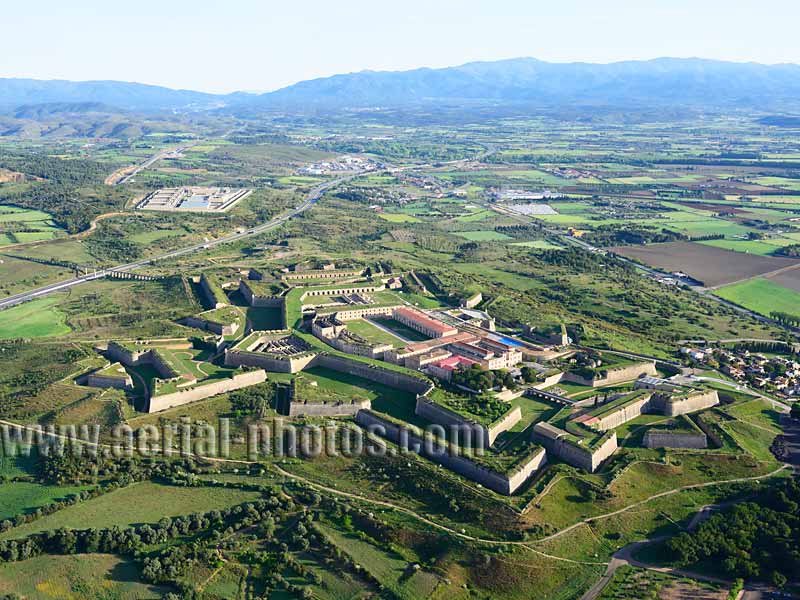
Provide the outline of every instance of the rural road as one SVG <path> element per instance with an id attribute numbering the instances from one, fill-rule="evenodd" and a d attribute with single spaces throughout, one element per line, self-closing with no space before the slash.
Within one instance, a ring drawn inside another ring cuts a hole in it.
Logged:
<path id="1" fill-rule="evenodd" d="M 207 242 L 192 245 L 157 256 L 118 266 L 99 270 L 98 271 L 17 294 L 0 300 L 0 311 L 20 304 L 102 278 L 112 272 L 131 272 L 141 268 L 161 261 L 180 257 L 209 249 L 219 245 L 235 242 L 267 232 L 280 226 L 315 205 L 325 192 L 343 183 L 360 176 L 363 172 L 358 172 L 319 185 L 308 192 L 303 202 L 290 212 L 250 229 L 245 232 L 232 234 Z"/>

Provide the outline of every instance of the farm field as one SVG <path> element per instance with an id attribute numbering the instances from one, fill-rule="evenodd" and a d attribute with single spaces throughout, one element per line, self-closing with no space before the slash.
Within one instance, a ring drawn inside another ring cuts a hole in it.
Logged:
<path id="1" fill-rule="evenodd" d="M 727 286 L 715 290 L 715 295 L 767 316 L 773 311 L 791 314 L 800 314 L 800 293 L 782 286 L 768 279 L 759 278 Z"/>
<path id="2" fill-rule="evenodd" d="M 490 230 L 480 230 L 476 231 L 469 231 L 457 232 L 458 235 L 472 241 L 507 241 L 513 239 L 511 237 L 499 232 Z"/>
<path id="3" fill-rule="evenodd" d="M 261 494 L 236 489 L 176 487 L 143 481 L 67 508 L 12 530 L 2 535 L 0 539 L 7 539 L 23 537 L 36 532 L 54 530 L 62 527 L 75 529 L 98 528 L 156 522 L 164 516 L 178 516 L 221 509 L 259 498 Z"/>
<path id="4" fill-rule="evenodd" d="M 50 337 L 68 334 L 72 331 L 65 321 L 65 315 L 55 307 L 63 299 L 58 296 L 51 296 L 23 304 L 0 312 L 0 339 L 29 338 L 37 338 Z"/>
<path id="5" fill-rule="evenodd" d="M 28 482 L 5 482 L 0 485 L 0 520 L 10 518 L 19 513 L 29 513 L 39 507 L 57 500 L 79 492 L 86 488 L 82 486 L 51 486 Z"/>
<path id="6" fill-rule="evenodd" d="M 163 587 L 139 583 L 140 571 L 133 563 L 112 555 L 98 554 L 84 554 L 77 556 L 43 556 L 11 564 L 0 564 L 0 596 L 11 594 L 30 600 L 88 600 L 92 598 L 114 600 L 136 600 L 160 598 L 170 590 Z"/>
<path id="7" fill-rule="evenodd" d="M 63 233 L 63 229 L 55 225 L 52 220 L 52 216 L 47 213 L 41 211 L 0 204 L 0 248 L 11 245 L 38 241 L 51 240 Z"/>
<path id="8" fill-rule="evenodd" d="M 706 245 L 689 242 L 672 242 L 643 246 L 626 246 L 611 248 L 615 253 L 638 260 L 650 266 L 669 272 L 682 271 L 701 282 L 707 287 L 715 287 L 754 277 L 796 265 L 800 265 L 800 261 L 793 259 L 748 255 Z"/>
<path id="9" fill-rule="evenodd" d="M 550 250 L 563 249 L 563 246 L 558 245 L 553 243 L 546 240 L 533 240 L 535 241 L 518 242 L 510 244 L 513 246 L 537 249 L 545 249 Z"/>

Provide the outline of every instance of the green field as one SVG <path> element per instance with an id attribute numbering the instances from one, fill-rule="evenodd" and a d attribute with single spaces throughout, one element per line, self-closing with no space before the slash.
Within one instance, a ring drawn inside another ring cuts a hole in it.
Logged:
<path id="1" fill-rule="evenodd" d="M 543 249 L 552 250 L 563 249 L 561 245 L 554 244 L 546 240 L 533 240 L 535 241 L 517 242 L 513 243 L 510 245 L 521 247 L 531 248 L 536 249 Z"/>
<path id="2" fill-rule="evenodd" d="M 330 391 L 332 396 L 337 396 L 350 398 L 355 397 L 366 398 L 372 400 L 372 408 L 399 418 L 414 422 L 419 421 L 414 417 L 415 399 L 414 394 L 400 390 L 361 378 L 322 367 L 314 367 L 303 372 L 303 377 L 316 383 L 316 392 L 319 397 L 324 397 L 326 390 Z"/>
<path id="3" fill-rule="evenodd" d="M 63 499 L 72 494 L 82 491 L 86 487 L 80 486 L 50 486 L 27 482 L 5 482 L 0 485 L 0 520 L 7 519 L 19 514 L 31 512 L 35 509 L 59 499 Z"/>
<path id="4" fill-rule="evenodd" d="M 58 529 L 62 527 L 78 529 L 110 527 L 114 525 L 125 526 L 142 523 L 153 523 L 165 516 L 177 516 L 222 509 L 241 503 L 258 499 L 261 494 L 234 489 L 210 488 L 187 488 L 162 485 L 150 482 L 143 482 L 126 487 L 65 509 L 14 529 L 0 536 L 3 539 L 23 537 L 36 532 Z"/>
<path id="5" fill-rule="evenodd" d="M 71 332 L 70 328 L 65 322 L 65 316 L 55 307 L 62 299 L 58 297 L 48 297 L 29 302 L 0 312 L 0 339 L 29 338 L 38 338 L 65 335 Z"/>
<path id="6" fill-rule="evenodd" d="M 470 231 L 456 232 L 456 235 L 463 237 L 471 241 L 505 241 L 513 239 L 509 236 L 492 230 L 480 230 L 476 231 Z"/>
<path id="7" fill-rule="evenodd" d="M 380 218 L 393 223 L 420 222 L 420 219 L 409 214 L 397 213 L 387 213 L 383 212 L 378 214 Z"/>
<path id="8" fill-rule="evenodd" d="M 792 314 L 800 314 L 800 293 L 784 287 L 763 278 L 756 278 L 744 282 L 723 287 L 714 291 L 715 295 L 767 316 L 774 311 Z"/>
<path id="9" fill-rule="evenodd" d="M 429 340 L 429 338 L 423 334 L 413 329 L 412 329 L 390 317 L 376 316 L 370 319 L 383 327 L 397 334 L 401 338 L 413 342 Z"/>
<path id="10" fill-rule="evenodd" d="M 396 347 L 405 344 L 402 340 L 396 336 L 383 330 L 366 320 L 362 319 L 347 322 L 347 329 L 373 343 L 381 343 L 390 344 Z"/>
<path id="11" fill-rule="evenodd" d="M 135 564 L 112 555 L 98 554 L 86 554 L 78 556 L 43 556 L 11 564 L 0 565 L 0 597 L 10 593 L 29 600 L 135 600 L 160 598 L 170 590 L 164 588 L 139 583 L 140 574 Z"/>

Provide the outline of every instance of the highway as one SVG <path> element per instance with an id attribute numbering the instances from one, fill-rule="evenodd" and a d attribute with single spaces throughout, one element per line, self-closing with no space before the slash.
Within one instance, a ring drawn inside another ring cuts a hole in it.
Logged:
<path id="1" fill-rule="evenodd" d="M 146 266 L 165 260 L 172 259 L 207 250 L 220 245 L 234 242 L 258 235 L 279 227 L 291 219 L 304 212 L 316 204 L 325 192 L 341 184 L 360 176 L 363 172 L 358 172 L 322 184 L 309 191 L 303 202 L 290 212 L 241 233 L 236 233 L 202 243 L 192 245 L 157 256 L 130 263 L 108 268 L 25 292 L 0 300 L 0 311 L 23 303 L 58 292 L 67 290 L 82 284 L 103 278 L 111 272 L 131 272 Z"/>

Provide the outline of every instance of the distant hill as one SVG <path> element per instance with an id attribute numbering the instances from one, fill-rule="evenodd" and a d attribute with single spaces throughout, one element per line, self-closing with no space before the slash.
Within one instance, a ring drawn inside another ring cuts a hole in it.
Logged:
<path id="1" fill-rule="evenodd" d="M 74 82 L 62 80 L 45 80 L 0 78 L 0 110 L 7 112 L 12 109 L 24 105 L 34 105 L 52 103 L 97 103 L 118 107 L 125 110 L 145 110 L 149 111 L 197 108 L 202 109 L 224 105 L 227 97 L 193 91 L 168 89 L 164 87 L 135 83 L 112 81 L 96 81 Z M 240 100 L 248 96 L 237 94 L 233 98 Z"/>
<path id="2" fill-rule="evenodd" d="M 651 107 L 664 106 L 765 108 L 800 108 L 800 65 L 767 65 L 706 60 L 665 58 L 646 61 L 630 61 L 607 64 L 575 63 L 550 63 L 530 58 L 521 58 L 492 62 L 475 62 L 456 67 L 437 69 L 425 68 L 400 72 L 382 72 L 366 71 L 300 82 L 280 90 L 248 99 L 243 105 L 267 108 L 341 108 L 394 107 L 408 105 L 429 105 L 460 102 L 548 106 L 573 104 L 586 105 Z"/>
<path id="3" fill-rule="evenodd" d="M 116 107 L 123 111 L 198 111 L 221 109 L 235 114 L 268 110 L 290 111 L 385 108 L 403 109 L 421 107 L 491 107 L 499 114 L 508 107 L 551 108 L 579 111 L 588 108 L 704 110 L 741 108 L 788 115 L 800 113 L 800 65 L 768 65 L 693 59 L 664 58 L 646 61 L 630 61 L 607 64 L 577 63 L 550 63 L 531 58 L 520 58 L 492 62 L 475 62 L 455 67 L 391 72 L 366 71 L 304 81 L 273 92 L 259 95 L 240 92 L 222 95 L 133 83 L 110 81 L 73 82 L 60 80 L 0 79 L 0 114 L 13 115 L 15 110 L 30 110 L 31 106 L 54 104 L 77 111 L 104 112 L 103 106 Z"/>

